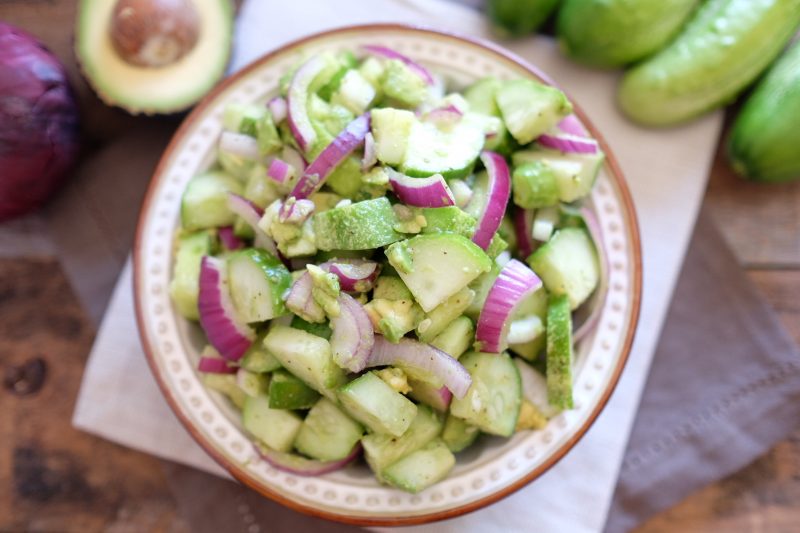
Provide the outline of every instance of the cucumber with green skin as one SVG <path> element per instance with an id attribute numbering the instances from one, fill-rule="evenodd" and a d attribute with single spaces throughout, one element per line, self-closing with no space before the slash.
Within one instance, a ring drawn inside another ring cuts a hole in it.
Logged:
<path id="1" fill-rule="evenodd" d="M 619 88 L 618 101 L 623 111 L 633 120 L 644 125 L 665 126 L 680 123 L 730 102 L 740 91 L 753 81 L 782 50 L 794 32 L 800 20 L 800 0 L 709 0 L 698 11 L 674 41 L 656 55 L 632 69 L 624 77 Z"/>
<path id="2" fill-rule="evenodd" d="M 570 57 L 585 64 L 601 67 L 612 67 L 625 65 L 642 59 L 658 51 L 674 37 L 693 12 L 699 0 L 566 0 L 559 11 L 557 22 L 557 32 L 561 49 Z"/>
<path id="3" fill-rule="evenodd" d="M 733 126 L 729 141 L 728 153 L 732 166 L 739 174 L 757 181 L 777 182 L 800 178 L 800 109 L 800 44 L 795 44 L 772 68 L 744 105 Z"/>
<path id="4" fill-rule="evenodd" d="M 523 36 L 535 32 L 545 21 L 558 5 L 560 0 L 488 0 L 486 4 L 487 14 L 492 22 L 497 33 L 502 36 Z"/>

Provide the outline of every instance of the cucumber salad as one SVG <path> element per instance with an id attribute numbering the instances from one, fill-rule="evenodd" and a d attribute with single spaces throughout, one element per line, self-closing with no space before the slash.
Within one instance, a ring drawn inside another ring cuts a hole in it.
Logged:
<path id="1" fill-rule="evenodd" d="M 208 341 L 197 367 L 207 386 L 223 393 L 236 406 L 260 456 L 276 468 L 302 475 L 319 475 L 342 467 L 362 456 L 380 482 L 415 493 L 445 478 L 456 462 L 455 454 L 472 445 L 481 434 L 509 437 L 516 432 L 542 429 L 555 414 L 572 407 L 573 346 L 595 326 L 606 289 L 607 263 L 596 218 L 582 202 L 588 197 L 604 157 L 598 143 L 587 135 L 561 90 L 527 79 L 485 79 L 458 89 L 413 60 L 383 46 L 366 46 L 352 53 L 324 53 L 307 58 L 282 77 L 279 96 L 257 105 L 231 104 L 225 110 L 216 164 L 190 181 L 182 196 L 181 227 L 176 236 L 174 275 L 169 289 L 177 312 L 199 323 Z"/>

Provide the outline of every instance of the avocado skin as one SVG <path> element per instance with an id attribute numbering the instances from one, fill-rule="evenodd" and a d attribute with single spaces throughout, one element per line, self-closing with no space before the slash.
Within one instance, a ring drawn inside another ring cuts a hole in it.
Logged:
<path id="1" fill-rule="evenodd" d="M 495 31 L 502 36 L 518 37 L 533 33 L 539 28 L 559 4 L 560 0 L 488 0 L 486 4 L 487 14 L 495 27 Z"/>
<path id="2" fill-rule="evenodd" d="M 800 178 L 800 83 L 800 44 L 795 44 L 772 68 L 758 86 L 743 107 L 733 126 L 729 140 L 728 155 L 734 169 L 741 175 L 756 181 L 779 182 Z"/>
<path id="3" fill-rule="evenodd" d="M 708 0 L 695 14 L 680 35 L 659 53 L 629 71 L 624 77 L 619 88 L 618 101 L 621 108 L 629 118 L 643 125 L 666 126 L 681 123 L 730 102 L 770 64 L 785 46 L 800 21 L 800 0 Z"/>
<path id="4" fill-rule="evenodd" d="M 573 59 L 588 65 L 600 67 L 617 67 L 640 60 L 660 50 L 680 29 L 698 4 L 698 0 L 566 0 L 559 11 L 557 22 L 557 32 L 562 50 Z"/>

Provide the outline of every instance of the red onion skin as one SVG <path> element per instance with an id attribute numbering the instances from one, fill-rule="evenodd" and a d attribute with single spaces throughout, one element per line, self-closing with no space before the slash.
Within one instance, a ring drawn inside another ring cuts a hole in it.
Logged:
<path id="1" fill-rule="evenodd" d="M 480 219 L 472 241 L 483 249 L 486 250 L 499 227 L 505 214 L 511 191 L 511 182 L 509 168 L 504 158 L 495 152 L 483 151 L 480 156 L 489 174 L 489 193 L 486 205 Z"/>
<path id="2" fill-rule="evenodd" d="M 237 367 L 228 366 L 226 361 L 227 360 L 209 357 L 201 357 L 198 366 L 198 371 L 205 373 L 228 374 L 232 374 L 237 372 Z"/>
<path id="3" fill-rule="evenodd" d="M 65 71 L 59 60 L 31 35 L 8 24 L 0 22 L 0 222 L 33 211 L 49 199 L 70 174 L 78 155 L 80 138 L 78 109 Z"/>

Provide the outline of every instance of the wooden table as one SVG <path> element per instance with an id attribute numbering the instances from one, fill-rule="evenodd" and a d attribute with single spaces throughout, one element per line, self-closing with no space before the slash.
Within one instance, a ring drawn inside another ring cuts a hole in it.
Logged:
<path id="1" fill-rule="evenodd" d="M 186 531 L 168 488 L 160 460 L 75 431 L 70 424 L 85 359 L 96 331 L 71 290 L 57 257 L 45 251 L 21 255 L 0 250 L 0 368 L 5 383 L 0 393 L 0 531 L 42 530 L 55 531 Z M 765 187 L 744 182 L 733 175 L 719 153 L 715 162 L 706 199 L 713 215 L 749 275 L 771 303 L 794 338 L 800 343 L 800 183 Z M 800 430 L 745 470 L 687 497 L 682 503 L 638 528 L 640 533 L 676 531 L 797 531 L 800 515 Z M 81 98 L 89 147 L 127 128 L 137 120 L 101 105 L 81 81 L 71 50 L 75 2 L 67 0 L 13 0 L 0 3 L 0 19 L 19 25 L 42 37 L 67 65 Z"/>

